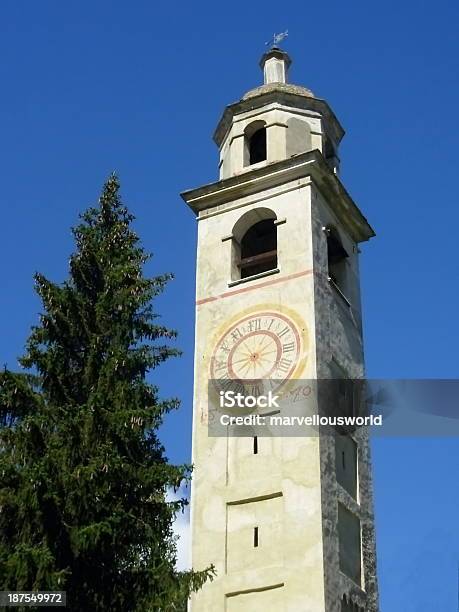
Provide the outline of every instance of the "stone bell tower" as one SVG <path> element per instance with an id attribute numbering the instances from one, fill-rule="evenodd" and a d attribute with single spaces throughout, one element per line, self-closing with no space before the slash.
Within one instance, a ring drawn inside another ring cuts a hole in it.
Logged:
<path id="1" fill-rule="evenodd" d="M 359 270 L 359 245 L 375 234 L 339 179 L 339 144 L 345 132 L 328 104 L 306 88 L 288 83 L 287 75 L 291 60 L 285 51 L 273 46 L 260 60 L 265 82 L 225 109 L 213 137 L 220 150 L 219 181 L 182 193 L 182 197 L 196 215 L 198 228 L 193 440 L 193 478 L 191 515 L 193 568 L 200 569 L 214 563 L 218 575 L 191 599 L 192 612 L 377 612 L 378 608 L 370 457 L 367 431 L 357 431 L 335 436 L 272 437 L 208 435 L 209 381 L 273 379 L 285 385 L 300 379 L 356 379 L 364 376 Z"/>

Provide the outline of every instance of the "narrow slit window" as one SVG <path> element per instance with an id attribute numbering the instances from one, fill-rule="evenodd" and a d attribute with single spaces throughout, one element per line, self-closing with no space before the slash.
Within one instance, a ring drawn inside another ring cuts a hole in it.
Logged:
<path id="1" fill-rule="evenodd" d="M 259 530 L 258 526 L 256 527 L 254 527 L 253 540 L 253 544 L 255 548 L 259 546 Z"/>

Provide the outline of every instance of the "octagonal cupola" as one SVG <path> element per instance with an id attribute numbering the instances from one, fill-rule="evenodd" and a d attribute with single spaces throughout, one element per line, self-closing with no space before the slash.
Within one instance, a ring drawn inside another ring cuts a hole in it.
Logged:
<path id="1" fill-rule="evenodd" d="M 335 173 L 339 173 L 339 162 L 338 149 L 344 131 L 333 112 L 325 101 L 318 98 L 308 88 L 288 83 L 288 72 L 291 62 L 289 55 L 275 45 L 261 57 L 260 65 L 264 76 L 264 84 L 247 92 L 239 101 L 230 105 L 226 108 L 214 134 L 214 139 L 220 150 L 220 180 L 315 149 L 319 150 Z"/>

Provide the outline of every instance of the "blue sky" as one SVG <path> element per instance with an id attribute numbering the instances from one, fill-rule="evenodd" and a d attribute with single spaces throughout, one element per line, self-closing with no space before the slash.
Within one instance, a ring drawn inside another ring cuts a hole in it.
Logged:
<path id="1" fill-rule="evenodd" d="M 157 304 L 166 322 L 179 330 L 184 357 L 165 366 L 152 377 L 160 380 L 164 394 L 175 394 L 183 399 L 183 409 L 169 418 L 162 434 L 173 461 L 189 461 L 190 450 L 194 295 L 195 221 L 177 194 L 182 190 L 217 179 L 217 150 L 210 137 L 224 107 L 261 82 L 258 60 L 271 33 L 289 28 L 290 36 L 285 46 L 294 60 L 290 80 L 307 86 L 330 103 L 347 131 L 341 150 L 343 182 L 375 228 L 378 237 L 362 248 L 362 278 L 367 366 L 369 377 L 458 378 L 458 310 L 459 288 L 457 167 L 459 90 L 458 4 L 451 1 L 319 3 L 294 2 L 169 3 L 107 1 L 69 3 L 4 0 L 0 8 L 0 51 L 1 193 L 0 256 L 2 264 L 2 289 L 0 293 L 0 359 L 12 368 L 40 308 L 32 288 L 32 275 L 37 269 L 55 280 L 64 280 L 72 244 L 69 227 L 76 222 L 77 214 L 96 200 L 102 183 L 114 168 L 120 174 L 124 198 L 137 217 L 137 228 L 147 248 L 155 253 L 148 272 L 174 271 L 176 279 Z M 459 555 L 458 494 L 459 441 L 455 439 L 378 440 L 373 447 L 382 612 L 457 611 L 457 562 Z"/>

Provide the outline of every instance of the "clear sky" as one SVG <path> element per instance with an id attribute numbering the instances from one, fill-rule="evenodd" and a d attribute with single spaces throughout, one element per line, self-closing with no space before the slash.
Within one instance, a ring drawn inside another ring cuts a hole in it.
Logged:
<path id="1" fill-rule="evenodd" d="M 37 269 L 54 280 L 64 280 L 72 244 L 69 227 L 76 222 L 77 214 L 97 199 L 102 182 L 114 168 L 120 175 L 124 198 L 137 217 L 136 226 L 147 248 L 155 253 L 149 272 L 174 271 L 176 278 L 158 304 L 165 321 L 178 329 L 184 356 L 154 373 L 164 393 L 181 396 L 184 407 L 169 419 L 162 434 L 172 461 L 190 460 L 194 286 L 195 219 L 178 196 L 179 191 L 217 179 L 217 150 L 210 137 L 223 109 L 261 81 L 258 61 L 272 32 L 289 29 L 290 35 L 285 47 L 293 58 L 291 80 L 311 88 L 318 96 L 327 99 L 347 131 L 341 150 L 342 180 L 376 230 L 378 237 L 362 247 L 362 277 L 367 367 L 369 377 L 458 378 L 458 194 L 458 46 L 459 4 L 452 1 L 323 2 L 201 2 L 173 3 L 109 0 L 75 2 L 3 0 L 0 9 L 0 123 L 1 221 L 0 360 L 13 368 L 40 308 L 32 288 L 32 275 Z M 457 612 L 457 561 L 459 557 L 458 494 L 459 439 L 378 440 L 373 447 L 381 602 L 382 612 Z"/>

